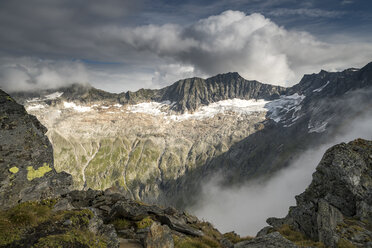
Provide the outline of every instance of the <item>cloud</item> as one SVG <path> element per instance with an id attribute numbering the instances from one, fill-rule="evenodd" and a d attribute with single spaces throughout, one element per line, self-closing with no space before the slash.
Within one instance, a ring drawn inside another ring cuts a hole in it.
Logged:
<path id="1" fill-rule="evenodd" d="M 59 61 L 45 59 L 41 59 L 33 57 L 8 57 L 0 59 L 0 88 L 8 92 L 23 91 L 34 91 L 42 89 L 52 89 L 67 86 L 74 83 L 88 83 L 97 88 L 102 88 L 110 92 L 134 91 L 142 87 L 149 88 L 156 86 L 163 87 L 161 83 L 154 84 L 152 81 L 152 73 L 145 72 L 138 70 L 134 70 L 129 67 L 123 68 L 121 64 L 112 66 L 88 64 L 78 60 L 57 60 Z"/>
<path id="2" fill-rule="evenodd" d="M 61 87 L 70 84 L 77 82 L 85 83 L 88 82 L 88 76 L 84 65 L 78 62 L 70 61 L 60 61 L 58 62 L 50 60 L 43 60 L 35 58 L 25 57 L 15 59 L 13 58 L 4 58 L 0 59 L 0 87 L 9 92 L 21 90 L 25 91 L 29 91 L 41 89 Z"/>
<path id="3" fill-rule="evenodd" d="M 369 61 L 372 54 L 372 45 L 368 43 L 331 43 L 321 42 L 307 32 L 290 31 L 277 25 L 269 19 L 260 14 L 247 15 L 239 11 L 226 11 L 218 15 L 208 17 L 186 27 L 168 24 L 161 26 L 150 25 L 133 28 L 106 30 L 109 35 L 111 33 L 135 50 L 149 52 L 163 58 L 170 58 L 178 63 L 192 66 L 198 70 L 208 75 L 231 71 L 237 71 L 244 77 L 248 79 L 254 79 L 268 83 L 288 86 L 297 83 L 304 73 L 316 72 L 321 69 L 332 70 L 344 69 L 353 66 L 361 66 Z"/>
<path id="4" fill-rule="evenodd" d="M 205 183 L 202 188 L 202 194 L 197 205 L 191 208 L 190 211 L 198 216 L 211 222 L 222 232 L 235 231 L 241 235 L 255 235 L 262 228 L 267 226 L 266 221 L 267 217 L 284 217 L 288 213 L 289 207 L 295 205 L 295 200 L 294 196 L 303 192 L 310 183 L 312 178 L 312 174 L 320 161 L 325 151 L 332 146 L 342 142 L 347 142 L 359 138 L 372 139 L 372 117 L 371 110 L 367 109 L 364 114 L 352 120 L 345 120 L 344 125 L 335 137 L 331 138 L 327 143 L 318 147 L 310 149 L 304 152 L 288 167 L 280 171 L 268 181 L 262 181 L 259 179 L 242 185 L 238 187 L 228 188 L 220 186 L 219 181 L 219 174 L 211 181 Z M 337 104 L 347 104 L 360 112 L 360 100 L 371 94 L 371 91 L 368 92 L 362 92 L 363 98 L 360 93 L 352 95 L 347 101 L 341 101 Z"/>
<path id="5" fill-rule="evenodd" d="M 308 33 L 284 28 L 258 13 L 248 15 L 239 11 L 227 11 L 183 25 L 172 23 L 160 25 L 138 25 L 139 20 L 133 17 L 142 4 L 132 0 L 123 1 L 113 0 L 107 5 L 102 5 L 101 1 L 96 0 L 86 6 L 79 1 L 67 1 L 63 2 L 52 0 L 47 3 L 42 0 L 26 1 L 21 5 L 5 0 L 0 3 L 0 56 L 11 57 L 21 60 L 25 57 L 38 58 L 49 63 L 64 64 L 71 60 L 71 67 L 77 68 L 76 61 L 93 60 L 118 63 L 122 66 L 88 66 L 81 62 L 79 71 L 84 71 L 88 74 L 87 80 L 103 89 L 119 91 L 133 90 L 145 87 L 153 88 L 165 86 L 183 77 L 196 76 L 206 77 L 235 70 L 247 79 L 256 80 L 267 83 L 290 86 L 298 82 L 304 73 L 313 73 L 322 69 L 334 71 L 352 67 L 360 67 L 367 63 L 372 56 L 372 43 L 338 39 L 332 43 L 322 41 Z M 15 68 L 2 66 L 2 79 L 18 78 L 27 82 L 31 82 L 23 72 L 19 75 L 15 75 Z M 313 9 L 307 10 L 299 8 L 295 12 L 316 16 L 332 14 L 322 10 Z M 89 76 L 96 71 L 103 83 L 98 83 L 96 78 Z M 10 81 L 1 84 L 14 84 L 6 87 L 14 89 L 17 84 Z M 104 80 L 104 69 L 110 80 Z M 56 74 L 62 77 L 61 70 L 57 70 Z M 81 81 L 80 75 L 74 81 Z M 54 69 L 49 66 L 50 73 Z M 31 89 L 36 84 L 30 84 Z M 70 77 L 67 82 L 74 80 Z M 50 83 L 51 88 L 56 84 Z M 10 72 L 5 72 L 6 67 Z"/>

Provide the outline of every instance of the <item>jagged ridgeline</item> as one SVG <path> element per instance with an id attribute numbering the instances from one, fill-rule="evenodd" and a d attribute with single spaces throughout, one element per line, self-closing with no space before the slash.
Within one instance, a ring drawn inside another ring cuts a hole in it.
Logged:
<path id="1" fill-rule="evenodd" d="M 260 176 L 269 176 L 276 171 L 288 165 L 292 159 L 312 145 L 318 145 L 334 135 L 352 119 L 362 115 L 371 109 L 372 63 L 361 69 L 349 69 L 342 72 L 321 72 L 317 74 L 305 75 L 300 83 L 290 88 L 286 88 L 245 80 L 236 73 L 221 74 L 208 79 L 194 78 L 181 80 L 170 86 L 157 90 L 142 90 L 117 94 L 108 93 L 86 85 L 75 85 L 51 91 L 13 94 L 18 101 L 24 103 L 28 112 L 35 115 L 48 129 L 47 134 L 54 148 L 55 167 L 57 171 L 65 171 L 73 175 L 74 185 L 77 189 L 89 188 L 102 190 L 115 186 L 121 188 L 129 197 L 155 203 L 170 204 L 183 208 L 194 203 L 200 188 L 200 183 L 207 180 L 217 172 L 222 173 L 230 184 L 239 183 Z"/>

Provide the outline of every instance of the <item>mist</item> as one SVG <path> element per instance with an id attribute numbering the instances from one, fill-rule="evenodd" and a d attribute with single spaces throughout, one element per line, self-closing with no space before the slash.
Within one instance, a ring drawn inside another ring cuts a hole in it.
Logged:
<path id="1" fill-rule="evenodd" d="M 217 176 L 212 180 L 204 184 L 202 188 L 202 196 L 199 200 L 198 204 L 188 210 L 198 217 L 211 222 L 218 229 L 222 232 L 227 232 L 234 231 L 243 236 L 249 235 L 255 236 L 260 229 L 267 226 L 266 219 L 270 217 L 283 217 L 287 215 L 290 206 L 295 205 L 295 196 L 303 192 L 310 183 L 312 179 L 312 175 L 326 150 L 332 146 L 339 143 L 352 141 L 357 138 L 372 139 L 372 116 L 371 111 L 367 111 L 363 116 L 353 120 L 342 128 L 338 135 L 325 144 L 313 149 L 309 149 L 301 155 L 288 167 L 280 171 L 268 181 L 264 182 L 258 180 L 247 183 L 239 187 L 231 188 L 222 188 L 219 184 L 221 176 Z"/>

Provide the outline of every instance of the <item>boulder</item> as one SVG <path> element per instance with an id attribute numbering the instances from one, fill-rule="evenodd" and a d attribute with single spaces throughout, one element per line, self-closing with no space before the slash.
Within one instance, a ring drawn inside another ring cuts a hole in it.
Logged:
<path id="1" fill-rule="evenodd" d="M 299 247 L 297 246 L 293 243 L 285 238 L 279 233 L 278 232 L 274 232 L 269 234 L 258 237 L 248 241 L 245 241 L 238 243 L 234 245 L 234 248 L 295 248 Z"/>
<path id="2" fill-rule="evenodd" d="M 144 244 L 145 248 L 174 248 L 174 242 L 172 236 L 171 231 L 169 227 L 165 225 L 161 225 L 160 223 L 156 222 L 154 222 L 150 227 L 146 237 L 145 235 Z"/>

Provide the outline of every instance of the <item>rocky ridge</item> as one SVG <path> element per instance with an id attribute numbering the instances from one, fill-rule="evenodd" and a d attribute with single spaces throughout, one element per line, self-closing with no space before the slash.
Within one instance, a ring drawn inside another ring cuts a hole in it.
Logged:
<path id="1" fill-rule="evenodd" d="M 4 92 L 0 90 L 0 187 L 0 207 L 10 207 L 20 202 L 27 201 L 31 199 L 41 199 L 56 196 L 71 190 L 72 176 L 64 172 L 57 173 L 54 167 L 53 152 L 52 146 L 45 134 L 48 130 L 33 116 L 28 114 L 22 105 L 17 104 L 14 99 Z"/>
<path id="2" fill-rule="evenodd" d="M 266 228 L 259 232 L 257 239 L 263 239 L 269 235 L 268 233 L 278 231 L 285 237 L 294 237 L 293 233 L 298 232 L 312 240 L 320 242 L 315 246 L 338 247 L 372 247 L 372 141 L 358 139 L 347 144 L 342 143 L 327 150 L 313 175 L 313 180 L 304 193 L 296 196 L 297 205 L 290 208 L 288 215 L 284 218 L 268 218 L 267 223 L 272 227 Z M 255 243 L 255 239 L 246 243 L 243 247 L 256 247 L 250 245 Z M 301 240 L 295 240 L 298 246 L 301 246 Z"/>

